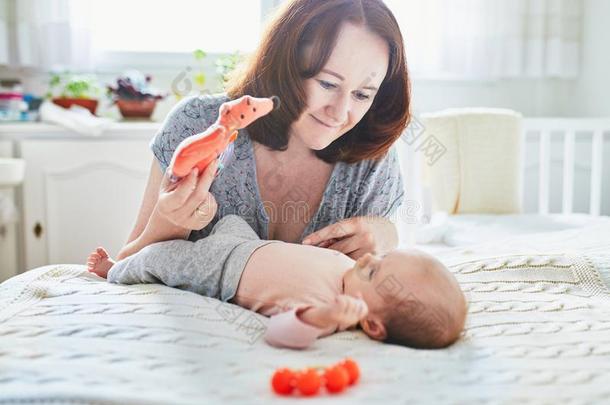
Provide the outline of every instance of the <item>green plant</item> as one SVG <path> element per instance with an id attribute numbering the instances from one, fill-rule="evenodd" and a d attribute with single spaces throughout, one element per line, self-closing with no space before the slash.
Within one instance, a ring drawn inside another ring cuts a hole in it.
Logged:
<path id="1" fill-rule="evenodd" d="M 193 53 L 193 55 L 198 65 L 199 70 L 194 73 L 193 80 L 201 93 L 204 89 L 206 78 L 204 71 L 204 66 L 203 61 L 207 55 L 204 51 L 200 49 L 196 49 Z"/>
<path id="2" fill-rule="evenodd" d="M 52 73 L 49 83 L 49 89 L 46 95 L 47 98 L 52 98 L 56 97 L 63 98 L 90 99 L 94 99 L 99 97 L 101 93 L 101 88 L 95 76 L 93 75 L 78 75 L 67 72 L 61 73 Z"/>
<path id="3" fill-rule="evenodd" d="M 237 66 L 240 63 L 244 60 L 245 56 L 240 53 L 239 51 L 235 51 L 234 53 L 219 57 L 215 62 L 216 66 L 216 71 L 220 74 L 220 78 L 221 84 L 224 89 L 229 79 L 229 75 Z"/>
<path id="4" fill-rule="evenodd" d="M 194 91 L 199 94 L 207 94 L 210 90 L 205 88 L 206 82 L 205 66 L 204 59 L 208 56 L 202 49 L 197 49 L 192 52 L 196 65 L 195 69 L 188 67 L 177 75 L 172 82 L 171 87 L 173 93 L 178 100 Z M 220 76 L 220 91 L 225 90 L 225 86 L 228 80 L 228 76 L 242 60 L 245 57 L 237 51 L 233 53 L 220 57 L 215 61 L 216 71 Z M 219 91 L 219 88 L 216 88 L 211 91 Z"/>

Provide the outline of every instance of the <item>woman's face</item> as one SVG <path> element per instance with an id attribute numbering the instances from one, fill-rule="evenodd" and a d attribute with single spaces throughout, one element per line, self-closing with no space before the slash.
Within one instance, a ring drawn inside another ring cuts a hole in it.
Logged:
<path id="1" fill-rule="evenodd" d="M 369 109 L 387 71 L 389 60 L 389 49 L 386 41 L 364 27 L 345 22 L 338 33 L 337 43 L 324 68 L 315 76 L 304 81 L 307 98 L 307 105 L 299 119 L 292 124 L 290 135 L 310 149 L 321 150 L 355 126 Z M 307 57 L 307 49 L 304 56 Z"/>

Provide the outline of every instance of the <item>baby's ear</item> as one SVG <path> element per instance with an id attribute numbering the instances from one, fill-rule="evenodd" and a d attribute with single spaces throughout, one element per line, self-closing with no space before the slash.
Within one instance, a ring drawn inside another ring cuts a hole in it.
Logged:
<path id="1" fill-rule="evenodd" d="M 362 328 L 368 336 L 376 340 L 380 341 L 384 341 L 387 337 L 387 332 L 385 327 L 383 323 L 379 318 L 375 317 L 368 317 L 360 322 Z"/>

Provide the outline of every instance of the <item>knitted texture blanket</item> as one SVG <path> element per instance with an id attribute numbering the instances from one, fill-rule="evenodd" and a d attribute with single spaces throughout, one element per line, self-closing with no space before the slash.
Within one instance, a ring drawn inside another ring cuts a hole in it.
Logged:
<path id="1" fill-rule="evenodd" d="M 268 318 L 236 306 L 157 284 L 128 286 L 110 284 L 77 265 L 56 265 L 34 269 L 0 284 L 0 403 L 186 404 L 245 403 L 279 403 L 286 400 L 272 394 L 269 382 L 274 369 L 285 366 L 293 368 L 330 364 L 349 356 L 359 362 L 363 377 L 357 385 L 336 396 L 323 395 L 307 400 L 311 403 L 351 403 L 468 403 L 609 403 L 610 394 L 610 292 L 603 278 L 610 276 L 610 225 L 536 235 L 446 252 L 440 256 L 459 280 L 470 302 L 466 328 L 459 342 L 444 350 L 416 350 L 372 341 L 360 331 L 343 332 L 319 340 L 308 350 L 294 351 L 266 346 L 261 337 Z"/>

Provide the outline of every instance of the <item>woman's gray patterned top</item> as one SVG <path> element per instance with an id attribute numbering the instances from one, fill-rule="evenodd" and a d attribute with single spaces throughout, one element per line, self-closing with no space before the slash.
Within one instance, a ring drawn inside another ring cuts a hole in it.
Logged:
<path id="1" fill-rule="evenodd" d="M 388 154 L 380 161 L 366 160 L 351 164 L 340 162 L 336 163 L 325 189 L 319 208 L 307 225 L 299 241 L 309 234 L 326 226 L 347 218 L 364 215 L 391 217 L 401 205 L 404 193 L 402 180 L 395 148 L 391 148 Z M 193 231 L 188 239 L 194 241 L 207 236 L 217 221 L 226 215 L 234 214 L 244 218 L 261 239 L 268 239 L 268 229 L 269 219 L 262 201 L 257 180 L 254 152 L 254 143 L 250 138 L 246 129 L 241 129 L 234 144 L 233 157 L 229 164 L 219 172 L 210 189 L 218 204 L 218 211 L 213 221 L 200 231 Z M 165 171 L 170 162 L 174 151 L 180 142 L 187 137 L 203 132 L 217 120 L 219 106 L 224 102 L 229 100 L 225 94 L 196 96 L 183 99 L 172 109 L 150 144 L 152 150 L 159 162 L 161 169 Z M 298 202 L 307 190 L 296 186 L 286 192 L 287 200 Z M 273 179 L 274 174 L 268 179 L 268 184 L 277 183 L 281 178 Z"/>

